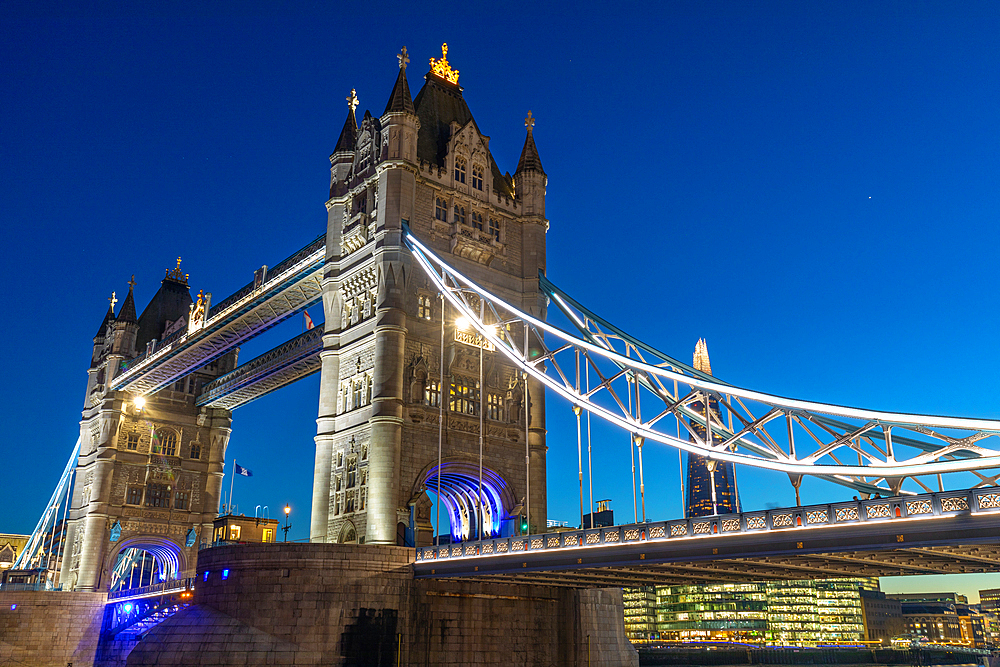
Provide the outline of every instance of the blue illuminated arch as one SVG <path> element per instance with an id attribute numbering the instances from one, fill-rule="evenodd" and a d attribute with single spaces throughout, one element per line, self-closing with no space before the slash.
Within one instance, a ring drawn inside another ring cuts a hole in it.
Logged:
<path id="1" fill-rule="evenodd" d="M 440 467 L 436 466 L 429 467 L 422 482 L 427 490 L 437 494 L 440 477 L 440 496 L 438 500 L 447 513 L 451 526 L 452 541 L 459 541 L 479 538 L 477 527 L 482 526 L 482 539 L 501 535 L 504 521 L 511 518 L 510 513 L 516 502 L 508 484 L 499 473 L 488 468 L 482 468 L 482 497 L 479 496 L 479 464 L 462 461 L 445 461 Z"/>
<path id="2" fill-rule="evenodd" d="M 186 560 L 182 547 L 170 539 L 153 536 L 135 536 L 127 539 L 116 545 L 115 549 L 109 554 L 106 580 L 110 588 L 115 585 L 114 571 L 120 556 L 131 549 L 135 549 L 147 552 L 155 560 L 159 573 L 159 581 L 180 579 L 186 568 Z"/>

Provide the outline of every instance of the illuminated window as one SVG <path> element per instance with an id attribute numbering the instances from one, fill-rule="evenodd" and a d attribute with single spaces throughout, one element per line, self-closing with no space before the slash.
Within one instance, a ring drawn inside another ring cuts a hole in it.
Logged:
<path id="1" fill-rule="evenodd" d="M 459 183 L 466 183 L 466 164 L 465 160 L 461 158 L 457 158 L 455 164 L 455 181 Z"/>
<path id="2" fill-rule="evenodd" d="M 487 418 L 494 420 L 500 420 L 502 412 L 502 399 L 500 395 L 491 393 L 487 397 Z"/>
<path id="3" fill-rule="evenodd" d="M 231 525 L 229 528 L 229 537 L 230 541 L 238 541 L 240 538 L 241 530 L 241 526 L 237 525 Z"/>
<path id="4" fill-rule="evenodd" d="M 268 543 L 274 541 L 274 533 L 273 529 L 269 528 L 264 528 L 262 532 L 262 542 Z"/>
<path id="5" fill-rule="evenodd" d="M 438 407 L 440 404 L 440 385 L 438 380 L 428 380 L 425 386 L 424 393 L 424 401 L 426 405 L 433 407 Z"/>
<path id="6" fill-rule="evenodd" d="M 471 415 L 477 415 L 479 412 L 479 382 L 458 378 L 457 377 L 451 386 L 451 393 L 449 409 L 454 412 Z"/>
<path id="7" fill-rule="evenodd" d="M 127 437 L 126 445 L 127 449 L 133 451 L 137 450 L 140 438 L 139 434 L 134 433 L 130 433 Z"/>
<path id="8" fill-rule="evenodd" d="M 474 228 L 478 230 L 483 231 L 484 227 L 484 222 L 482 214 L 477 212 L 471 212 L 471 223 Z"/>
<path id="9" fill-rule="evenodd" d="M 435 198 L 435 219 L 442 221 L 447 221 L 447 201 L 441 198 Z"/>
<path id="10" fill-rule="evenodd" d="M 179 491 L 175 493 L 174 502 L 174 508 L 178 510 L 184 510 L 188 509 L 189 494 L 190 493 L 186 492 Z"/>
<path id="11" fill-rule="evenodd" d="M 152 483 L 147 486 L 146 492 L 145 503 L 146 507 L 169 508 L 170 504 L 170 490 L 169 486 L 162 484 Z"/>
<path id="12" fill-rule="evenodd" d="M 418 297 L 418 317 L 422 319 L 428 320 L 432 319 L 431 301 L 431 297 L 422 295 Z"/>
<path id="13" fill-rule="evenodd" d="M 498 242 L 500 241 L 500 223 L 498 219 L 491 217 L 489 219 L 489 232 L 492 237 Z"/>
<path id="14" fill-rule="evenodd" d="M 192 443 L 190 447 L 190 459 L 200 459 L 201 453 L 202 448 L 201 443 Z"/>
<path id="15" fill-rule="evenodd" d="M 483 190 L 483 177 L 484 173 L 483 168 L 479 165 L 474 165 L 472 169 L 472 185 L 475 189 L 479 190 Z"/>
<path id="16" fill-rule="evenodd" d="M 466 212 L 465 208 L 456 204 L 454 207 L 454 219 L 455 223 L 466 225 L 467 221 L 466 216 Z"/>

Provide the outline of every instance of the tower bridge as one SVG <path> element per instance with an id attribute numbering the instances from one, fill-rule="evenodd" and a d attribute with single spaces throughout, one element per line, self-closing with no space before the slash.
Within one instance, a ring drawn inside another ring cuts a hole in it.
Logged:
<path id="1" fill-rule="evenodd" d="M 689 365 L 630 335 L 562 291 L 546 276 L 546 183 L 529 111 L 521 156 L 512 175 L 500 170 L 445 57 L 433 59 L 417 97 L 410 96 L 405 48 L 384 112 L 359 117 L 356 90 L 332 153 L 326 231 L 272 268 L 263 265 L 243 288 L 215 305 L 210 294 L 192 295 L 179 261 L 139 315 L 132 282 L 120 310 L 114 297 L 94 340 L 78 445 L 17 569 L 40 568 L 65 591 L 104 591 L 122 580 L 114 572 L 132 549 L 156 554 L 160 580 L 211 582 L 198 564 L 220 504 L 225 456 L 235 409 L 313 373 L 320 373 L 310 542 L 414 547 L 417 580 L 596 587 L 658 583 L 995 570 L 1000 563 L 1000 503 L 990 469 L 1000 467 L 1000 421 L 894 413 L 777 396 L 727 383 L 713 376 L 706 355 Z M 636 524 L 546 534 L 546 393 L 576 412 L 581 526 L 586 503 L 583 482 L 583 413 L 622 428 L 638 467 Z M 862 497 L 815 506 L 751 512 L 738 504 L 734 466 L 745 465 L 786 473 L 796 491 L 809 476 L 826 479 Z M 683 450 L 708 484 L 688 491 L 688 516 L 663 521 L 646 513 L 643 450 L 651 446 Z M 324 323 L 239 366 L 238 346 L 322 300 Z M 944 475 L 969 471 L 980 481 L 973 490 L 945 489 Z M 434 499 L 451 534 L 435 536 Z"/>

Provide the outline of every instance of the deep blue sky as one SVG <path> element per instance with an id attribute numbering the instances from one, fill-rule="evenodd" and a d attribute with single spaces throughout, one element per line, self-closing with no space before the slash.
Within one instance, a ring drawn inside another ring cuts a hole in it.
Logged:
<path id="1" fill-rule="evenodd" d="M 883 409 L 1000 418 L 996 254 L 1000 213 L 1000 3 L 893 3 L 701 2 L 585 4 L 353 3 L 211 3 L 207 9 L 144 9 L 145 4 L 6 2 L 0 9 L 0 213 L 5 237 L 2 365 L 9 372 L 1 406 L 7 464 L 0 473 L 4 532 L 30 532 L 77 435 L 91 345 L 112 289 L 123 295 L 134 272 L 140 310 L 179 254 L 194 286 L 222 298 L 249 280 L 255 267 L 274 264 L 323 231 L 331 152 L 346 114 L 345 96 L 355 87 L 363 109 L 382 112 L 396 73 L 395 55 L 404 43 L 410 51 L 409 83 L 416 95 L 428 63 L 446 40 L 468 102 L 502 170 L 513 171 L 524 139 L 523 117 L 532 109 L 538 148 L 548 176 L 548 274 L 561 287 L 637 336 L 684 360 L 699 337 L 707 338 L 715 374 L 730 382 L 784 395 Z M 307 537 L 318 379 L 314 377 L 236 412 L 229 457 L 255 470 L 254 478 L 237 480 L 236 499 L 242 511 L 293 504 L 291 538 Z M 549 517 L 577 522 L 575 428 L 567 405 L 550 402 Z M 626 436 L 609 432 L 596 438 L 595 496 L 612 498 L 620 520 L 631 516 Z M 680 515 L 676 453 L 647 451 L 648 509 L 653 519 Z M 792 488 L 777 475 L 740 470 L 745 507 L 793 504 Z M 242 349 L 246 360 L 299 331 L 299 320 Z M 803 502 L 843 499 L 842 488 L 807 482 Z"/>

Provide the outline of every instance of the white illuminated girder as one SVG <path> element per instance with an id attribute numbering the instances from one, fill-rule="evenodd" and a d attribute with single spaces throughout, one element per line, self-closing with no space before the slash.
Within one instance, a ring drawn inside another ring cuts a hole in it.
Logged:
<path id="1" fill-rule="evenodd" d="M 243 364 L 231 372 L 208 384 L 196 400 L 197 405 L 233 410 L 267 394 L 317 372 L 322 368 L 319 354 L 323 348 L 323 324 L 306 332 Z"/>
<path id="2" fill-rule="evenodd" d="M 211 316 L 200 330 L 183 335 L 143 359 L 132 362 L 130 367 L 112 380 L 110 388 L 127 391 L 136 395 L 150 394 L 206 364 L 320 300 L 325 244 L 315 244 L 310 253 L 267 280 L 262 287 L 248 292 Z"/>
<path id="3" fill-rule="evenodd" d="M 1000 466 L 1000 420 L 933 416 L 869 410 L 780 397 L 724 383 L 627 336 L 573 305 L 557 293 L 551 296 L 582 333 L 572 334 L 526 313 L 472 282 L 407 233 L 405 239 L 419 265 L 453 307 L 519 368 L 571 403 L 629 431 L 639 447 L 650 440 L 714 459 L 785 472 L 794 480 L 803 475 L 818 476 L 868 492 L 901 492 L 902 479 L 913 478 L 927 493 L 932 490 L 914 476 L 971 471 L 981 479 L 979 486 L 996 483 L 996 479 L 974 471 Z M 704 409 L 711 399 L 719 402 L 720 410 L 713 413 Z M 479 317 L 479 298 L 484 302 L 485 319 Z"/>

